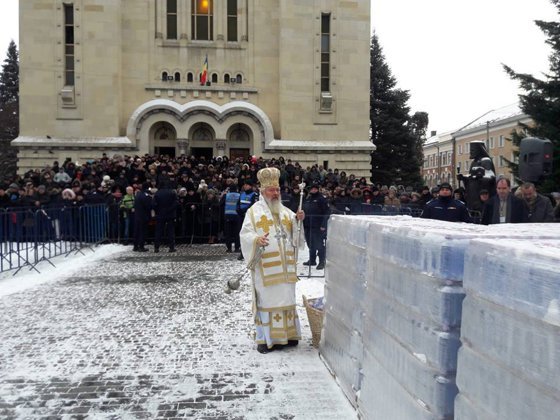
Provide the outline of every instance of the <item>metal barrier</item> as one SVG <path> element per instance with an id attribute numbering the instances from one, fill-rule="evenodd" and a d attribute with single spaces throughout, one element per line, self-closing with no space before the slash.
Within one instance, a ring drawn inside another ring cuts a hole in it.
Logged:
<path id="1" fill-rule="evenodd" d="M 15 270 L 14 274 L 25 267 L 37 271 L 36 265 L 44 260 L 52 265 L 52 258 L 61 255 L 67 256 L 74 252 L 80 252 L 85 247 L 91 247 L 102 242 L 131 243 L 134 236 L 134 213 L 125 211 L 117 204 L 97 204 L 91 205 L 62 207 L 42 209 L 30 208 L 20 208 L 0 209 L 0 272 Z M 215 203 L 187 203 L 178 208 L 175 223 L 175 242 L 189 245 L 207 243 L 219 243 L 223 241 L 224 225 L 225 221 L 223 208 Z M 418 218 L 423 213 L 420 208 L 405 206 L 399 207 L 355 203 L 351 204 L 338 204 L 332 209 L 332 213 L 358 215 L 407 215 Z M 152 218 L 147 225 L 146 242 L 153 242 L 155 235 L 156 220 Z M 307 215 L 312 231 L 315 223 L 314 216 Z M 471 214 L 477 223 L 481 214 Z M 321 240 L 326 241 L 326 231 Z M 307 276 L 311 277 L 311 267 Z M 305 235 L 311 241 L 309 234 Z"/>
<path id="2" fill-rule="evenodd" d="M 67 256 L 73 253 L 83 253 L 82 249 L 87 247 L 93 250 L 93 246 L 107 240 L 107 208 L 104 204 L 79 206 L 57 207 L 43 209 L 29 208 L 10 208 L 0 210 L 0 272 L 15 270 L 14 275 L 24 267 L 39 272 L 37 265 L 44 261 L 54 266 L 51 260 L 58 256 Z"/>

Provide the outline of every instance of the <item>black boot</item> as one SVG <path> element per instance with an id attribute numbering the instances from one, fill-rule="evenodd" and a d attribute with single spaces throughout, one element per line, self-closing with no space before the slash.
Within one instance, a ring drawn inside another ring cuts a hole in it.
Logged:
<path id="1" fill-rule="evenodd" d="M 317 270 L 322 270 L 325 268 L 325 264 L 324 261 L 320 261 L 318 265 L 316 267 Z"/>
<path id="2" fill-rule="evenodd" d="M 288 343 L 285 345 L 288 347 L 294 347 L 298 345 L 299 341 L 297 340 L 288 340 Z"/>
<path id="3" fill-rule="evenodd" d="M 265 344 L 258 344 L 257 347 L 257 351 L 262 354 L 266 354 L 274 350 L 272 349 L 274 348 L 267 348 L 269 347 Z"/>
<path id="4" fill-rule="evenodd" d="M 308 266 L 315 266 L 316 264 L 316 262 L 314 261 L 309 261 L 311 260 L 304 262 L 303 261 L 303 265 Z"/>

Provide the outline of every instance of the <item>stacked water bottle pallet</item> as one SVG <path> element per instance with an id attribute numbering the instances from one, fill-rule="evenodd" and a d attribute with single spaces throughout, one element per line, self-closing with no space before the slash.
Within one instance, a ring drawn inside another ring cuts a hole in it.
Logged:
<path id="1" fill-rule="evenodd" d="M 481 230 L 480 226 L 456 225 L 458 229 L 452 232 L 446 224 L 432 221 L 399 219 L 389 221 L 382 218 L 371 222 L 368 235 L 369 271 L 365 303 L 363 380 L 358 403 L 359 410 L 364 418 L 445 419 L 453 416 L 454 399 L 457 393 L 455 382 L 461 318 L 461 306 L 464 295 L 461 282 L 465 249 L 472 238 Z M 385 386 L 388 381 L 392 387 Z"/>
<path id="2" fill-rule="evenodd" d="M 456 403 L 456 419 L 548 419 L 557 417 L 560 409 L 560 240 L 542 240 L 474 240 L 467 250 L 464 283 L 468 295 L 464 302 L 461 338 L 463 345 L 459 353 L 459 367 L 457 380 L 460 390 Z M 555 225 L 539 226 L 534 225 L 534 234 L 550 235 L 559 230 Z"/>
<path id="3" fill-rule="evenodd" d="M 352 404 L 357 405 L 356 394 L 360 388 L 360 374 L 363 356 L 363 318 L 362 301 L 365 295 L 367 264 L 367 220 L 359 218 L 343 219 L 334 217 L 329 224 L 329 245 L 327 249 L 327 266 L 325 286 L 325 315 L 323 331 L 321 339 L 320 350 L 324 359 L 336 376 L 341 387 Z"/>
<path id="4" fill-rule="evenodd" d="M 477 237 L 510 243 L 513 239 L 560 238 L 560 226 L 542 225 L 488 226 L 470 225 L 401 217 L 365 217 L 333 216 L 330 223 L 327 256 L 325 321 L 320 349 L 322 355 L 337 377 L 344 391 L 365 419 L 452 419 L 457 405 L 464 418 L 477 418 L 465 413 L 475 413 L 484 419 L 488 409 L 477 402 L 474 393 L 456 396 L 458 391 L 455 379 L 457 372 L 464 378 L 463 383 L 467 386 L 477 380 L 471 373 L 477 371 L 469 365 L 479 355 L 465 350 L 466 368 L 458 362 L 465 292 L 463 288 L 464 270 L 482 265 L 475 257 L 465 260 L 466 251 L 477 247 Z M 489 282 L 486 287 L 501 287 L 500 291 L 506 299 L 508 288 L 504 282 Z M 557 301 L 548 302 L 547 317 L 555 311 Z M 558 365 L 558 342 L 546 342 L 556 350 L 554 362 Z M 543 407 L 552 407 L 546 390 Z M 490 311 L 478 303 L 474 311 Z M 529 288 L 535 299 L 542 295 Z M 485 370 L 484 363 L 477 361 L 479 368 Z M 496 342 L 496 354 L 502 349 Z M 496 331 L 488 330 L 489 335 L 497 335 Z M 521 264 L 516 270 L 522 274 Z M 554 292 L 560 301 L 560 293 Z M 483 321 L 474 320 L 473 325 Z"/>

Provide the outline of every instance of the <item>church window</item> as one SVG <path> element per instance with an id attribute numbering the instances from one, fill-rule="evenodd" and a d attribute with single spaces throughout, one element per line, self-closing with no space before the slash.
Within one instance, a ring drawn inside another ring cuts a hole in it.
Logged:
<path id="1" fill-rule="evenodd" d="M 246 129 L 241 124 L 237 124 L 235 128 L 231 131 L 229 139 L 230 141 L 241 142 L 249 142 L 250 138 L 248 133 Z"/>
<path id="2" fill-rule="evenodd" d="M 213 40 L 213 0 L 192 0 L 192 18 L 191 22 L 192 30 L 192 40 Z"/>
<path id="3" fill-rule="evenodd" d="M 192 72 L 188 72 L 187 75 L 187 82 L 189 83 L 193 83 L 193 74 Z"/>
<path id="4" fill-rule="evenodd" d="M 214 84 L 218 83 L 218 75 L 217 73 L 213 73 L 211 77 L 211 82 Z"/>
<path id="5" fill-rule="evenodd" d="M 177 0 L 167 0 L 167 39 L 177 40 Z"/>
<path id="6" fill-rule="evenodd" d="M 181 76 L 180 72 L 175 72 L 174 77 L 174 81 L 179 82 L 181 81 Z"/>
<path id="7" fill-rule="evenodd" d="M 165 82 L 168 80 L 168 73 L 164 71 L 163 73 L 162 71 L 162 75 L 161 80 Z"/>
<path id="8" fill-rule="evenodd" d="M 237 25 L 238 27 L 237 6 L 237 0 L 227 0 L 227 41 L 232 42 L 238 42 L 238 30 Z"/>
<path id="9" fill-rule="evenodd" d="M 321 92 L 329 92 L 330 90 L 330 21 L 331 16 L 329 12 L 329 14 L 322 14 L 321 17 L 321 86 Z"/>
<path id="10" fill-rule="evenodd" d="M 226 73 L 224 76 L 224 82 L 225 84 L 229 84 L 230 82 L 230 75 Z"/>
<path id="11" fill-rule="evenodd" d="M 196 129 L 196 130 L 193 134 L 193 140 L 196 141 L 202 141 L 206 142 L 211 141 L 213 140 L 213 136 L 211 131 L 205 127 L 200 127 Z"/>
<path id="12" fill-rule="evenodd" d="M 64 31 L 65 59 L 64 63 L 65 81 L 66 86 L 75 86 L 74 45 L 74 15 L 73 4 L 64 4 Z"/>
<path id="13" fill-rule="evenodd" d="M 236 78 L 236 82 L 237 84 L 241 84 L 243 81 L 242 75 L 241 74 L 237 74 Z"/>

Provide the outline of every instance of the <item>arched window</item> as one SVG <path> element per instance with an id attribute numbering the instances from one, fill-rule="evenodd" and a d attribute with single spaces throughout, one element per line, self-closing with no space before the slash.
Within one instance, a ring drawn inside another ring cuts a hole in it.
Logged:
<path id="1" fill-rule="evenodd" d="M 174 77 L 174 81 L 179 82 L 181 81 L 181 76 L 179 72 L 175 72 Z"/>
<path id="2" fill-rule="evenodd" d="M 218 83 L 218 75 L 217 73 L 213 73 L 211 77 L 211 82 L 214 84 Z"/>
<path id="3" fill-rule="evenodd" d="M 229 135 L 229 140 L 235 142 L 248 142 L 250 141 L 250 137 L 248 132 L 246 128 L 243 124 L 236 124 L 231 131 Z"/>
<path id="4" fill-rule="evenodd" d="M 188 72 L 187 75 L 187 81 L 188 83 L 192 83 L 193 81 L 193 74 L 192 72 Z"/>
<path id="5" fill-rule="evenodd" d="M 243 80 L 242 76 L 241 74 L 237 74 L 236 78 L 236 82 L 237 84 L 241 84 Z"/>
<path id="6" fill-rule="evenodd" d="M 193 134 L 193 140 L 196 141 L 207 141 L 209 142 L 213 140 L 213 136 L 211 131 L 206 127 L 205 126 L 201 126 L 196 129 Z"/>
<path id="7" fill-rule="evenodd" d="M 165 82 L 168 80 L 168 73 L 164 71 L 163 73 L 162 71 L 162 75 L 161 80 Z"/>
<path id="8" fill-rule="evenodd" d="M 230 75 L 226 73 L 224 76 L 224 82 L 225 84 L 229 84 L 230 82 Z"/>

